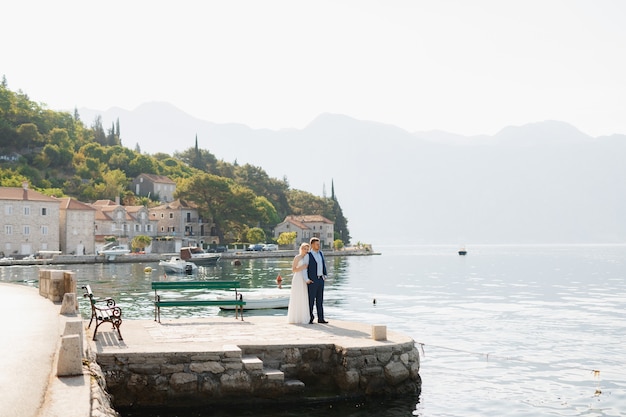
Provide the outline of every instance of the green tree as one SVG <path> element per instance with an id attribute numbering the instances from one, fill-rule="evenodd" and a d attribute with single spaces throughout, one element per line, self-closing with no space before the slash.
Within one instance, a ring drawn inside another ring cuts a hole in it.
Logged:
<path id="1" fill-rule="evenodd" d="M 31 123 L 25 123 L 20 125 L 17 129 L 17 133 L 23 147 L 28 147 L 30 148 L 42 145 L 42 137 L 38 130 L 37 124 Z"/>
<path id="2" fill-rule="evenodd" d="M 137 235 L 132 239 L 131 243 L 131 247 L 133 252 L 138 251 L 145 251 L 146 246 L 147 247 L 151 245 L 152 239 L 151 237 L 144 235 Z"/>
<path id="3" fill-rule="evenodd" d="M 293 245 L 297 237 L 297 233 L 295 232 L 282 232 L 279 236 L 277 240 L 277 244 L 285 246 L 286 245 Z"/>
<path id="4" fill-rule="evenodd" d="M 265 232 L 260 228 L 258 227 L 253 227 L 248 230 L 246 234 L 246 238 L 248 242 L 257 244 L 255 243 L 265 242 L 266 236 Z"/>
<path id="5" fill-rule="evenodd" d="M 229 224 L 250 224 L 254 219 L 259 220 L 259 213 L 254 203 L 255 196 L 251 190 L 238 186 L 231 180 L 211 174 L 200 174 L 181 181 L 178 186 L 177 197 L 186 200 L 195 202 L 202 217 L 215 225 L 214 235 L 218 236 L 220 241 L 224 241 L 224 234 L 228 229 Z"/>
<path id="6" fill-rule="evenodd" d="M 98 115 L 94 120 L 93 124 L 92 125 L 92 129 L 94 133 L 94 137 L 95 141 L 101 145 L 107 145 L 107 138 L 102 125 L 102 119 L 100 115 Z"/>
<path id="7" fill-rule="evenodd" d="M 331 200 L 333 216 L 335 233 L 339 235 L 338 239 L 342 240 L 342 243 L 345 242 L 349 244 L 351 238 L 349 232 L 348 225 L 348 221 L 344 215 L 341 207 L 335 194 L 334 185 L 334 180 L 331 183 Z"/>
<path id="8" fill-rule="evenodd" d="M 216 174 L 216 170 L 215 170 L 217 159 L 212 153 L 207 150 L 199 149 L 196 136 L 196 143 L 194 148 L 190 148 L 180 153 L 174 153 L 174 157 L 179 159 L 188 165 L 199 170 L 209 173 Z"/>

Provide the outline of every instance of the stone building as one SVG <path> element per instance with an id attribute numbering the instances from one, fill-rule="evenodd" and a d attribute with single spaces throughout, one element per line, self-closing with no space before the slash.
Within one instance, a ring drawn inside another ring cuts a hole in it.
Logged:
<path id="1" fill-rule="evenodd" d="M 157 233 L 157 222 L 151 220 L 148 209 L 144 206 L 124 206 L 110 200 L 99 200 L 90 205 L 96 210 L 95 219 L 95 238 L 96 244 L 103 245 L 106 237 L 115 237 L 120 244 L 126 244 L 130 246 L 132 240 L 135 236 L 144 235 L 154 238 Z"/>
<path id="2" fill-rule="evenodd" d="M 315 237 L 319 238 L 322 247 L 332 247 L 334 239 L 334 223 L 323 216 L 319 215 L 288 215 L 285 219 L 274 228 L 274 238 L 278 238 L 281 233 L 286 232 L 296 232 L 296 246 L 303 242 L 309 242 L 310 238 Z"/>
<path id="3" fill-rule="evenodd" d="M 149 197 L 164 202 L 170 202 L 174 200 L 174 196 L 176 189 L 176 183 L 168 177 L 159 175 L 149 174 L 141 174 L 132 181 L 132 186 L 131 190 L 138 196 L 145 197 Z"/>
<path id="4" fill-rule="evenodd" d="M 95 223 L 96 209 L 86 204 L 71 198 L 60 198 L 60 217 L 59 221 L 60 231 L 60 250 L 65 254 L 76 254 L 78 255 L 95 253 Z"/>
<path id="5" fill-rule="evenodd" d="M 60 200 L 45 195 L 28 188 L 28 183 L 24 182 L 21 188 L 17 187 L 0 187 L 0 212 L 2 216 L 2 227 L 0 231 L 0 251 L 2 256 L 33 255 L 40 251 L 58 251 L 60 246 L 59 233 L 59 214 Z"/>
<path id="6" fill-rule="evenodd" d="M 171 237 L 177 240 L 181 241 L 182 246 L 220 243 L 214 235 L 210 224 L 206 223 L 199 216 L 197 206 L 192 203 L 180 199 L 167 203 L 149 209 L 150 215 L 150 219 L 157 222 L 157 236 L 162 237 Z"/>

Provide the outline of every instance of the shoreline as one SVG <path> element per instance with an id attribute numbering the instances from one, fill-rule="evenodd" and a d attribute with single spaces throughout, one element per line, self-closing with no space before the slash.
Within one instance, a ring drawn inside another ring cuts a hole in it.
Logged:
<path id="1" fill-rule="evenodd" d="M 33 265 L 52 265 L 75 264 L 108 263 L 143 263 L 158 262 L 162 260 L 167 260 L 174 256 L 179 256 L 178 253 L 153 253 L 149 254 L 130 254 L 117 256 L 113 259 L 109 259 L 104 255 L 55 255 L 51 258 L 41 259 L 0 259 L 0 266 Z M 225 260 L 275 258 L 292 258 L 299 252 L 295 250 L 261 251 L 254 251 L 234 250 L 221 253 L 220 261 Z M 325 257 L 350 256 L 371 256 L 380 255 L 382 253 L 364 250 L 342 250 L 338 251 L 324 251 Z"/>

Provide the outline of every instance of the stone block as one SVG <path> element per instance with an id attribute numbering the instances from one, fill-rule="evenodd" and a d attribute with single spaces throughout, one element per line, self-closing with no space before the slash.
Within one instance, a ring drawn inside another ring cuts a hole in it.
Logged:
<path id="1" fill-rule="evenodd" d="M 386 326 L 382 325 L 372 325 L 372 339 L 376 340 L 377 341 L 382 341 L 387 340 L 387 330 Z"/>
<path id="2" fill-rule="evenodd" d="M 62 305 L 60 310 L 60 314 L 65 315 L 76 315 L 78 310 L 77 307 L 76 297 L 76 293 L 64 293 L 63 298 Z"/>
<path id="3" fill-rule="evenodd" d="M 80 337 L 77 335 L 69 335 L 67 336 L 62 336 L 60 350 L 59 349 L 57 368 L 57 376 L 60 377 L 82 375 L 83 372 Z"/>
<path id="4" fill-rule="evenodd" d="M 69 320 L 65 322 L 65 324 L 63 336 L 75 335 L 79 335 L 80 348 L 81 356 L 82 354 L 84 357 L 85 351 L 83 343 L 84 336 L 83 331 L 83 324 L 82 320 L 79 319 L 75 320 Z"/>

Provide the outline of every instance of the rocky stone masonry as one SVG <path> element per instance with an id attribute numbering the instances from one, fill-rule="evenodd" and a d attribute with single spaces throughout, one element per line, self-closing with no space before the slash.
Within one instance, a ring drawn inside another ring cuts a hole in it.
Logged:
<path id="1" fill-rule="evenodd" d="M 287 346 L 224 346 L 223 351 L 209 352 L 148 353 L 131 353 L 97 354 L 97 361 L 106 380 L 107 392 L 112 395 L 114 407 L 143 406 L 195 406 L 211 404 L 248 403 L 253 404 L 269 400 L 291 402 L 313 397 L 318 400 L 322 397 L 355 396 L 417 392 L 420 388 L 419 365 L 419 354 L 413 342 L 401 344 L 391 344 L 378 346 L 344 348 L 331 344 Z"/>

